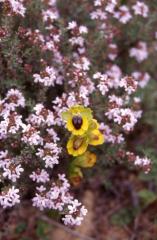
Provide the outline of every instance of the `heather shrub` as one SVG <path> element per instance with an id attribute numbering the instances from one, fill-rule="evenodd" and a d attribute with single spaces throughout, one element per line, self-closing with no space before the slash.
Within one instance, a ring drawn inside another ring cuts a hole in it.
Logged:
<path id="1" fill-rule="evenodd" d="M 128 147 L 129 134 L 135 130 L 137 124 L 149 122 L 154 128 L 155 124 L 154 117 L 144 115 L 143 106 L 147 109 L 148 100 L 147 93 L 153 92 L 154 88 L 147 90 L 155 84 L 156 72 L 156 57 L 157 43 L 156 20 L 157 2 L 153 0 L 149 2 L 145 1 L 95 0 L 96 1 L 80 0 L 71 1 L 67 0 L 0 0 L 1 11 L 0 16 L 0 91 L 1 97 L 0 106 L 0 204 L 2 208 L 10 208 L 26 199 L 42 211 L 47 209 L 58 211 L 65 225 L 80 225 L 87 212 L 86 208 L 78 201 L 73 192 L 73 187 L 79 188 L 83 180 L 93 176 L 85 172 L 92 172 L 96 163 L 102 175 L 106 168 L 111 168 L 116 164 L 121 164 L 133 169 L 137 169 L 147 175 L 153 167 L 149 156 L 144 147 L 140 149 Z M 153 107 L 153 93 L 149 100 Z"/>

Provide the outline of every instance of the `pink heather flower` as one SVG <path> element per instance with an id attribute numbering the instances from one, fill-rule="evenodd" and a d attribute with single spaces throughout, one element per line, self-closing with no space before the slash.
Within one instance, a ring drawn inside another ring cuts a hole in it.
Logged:
<path id="1" fill-rule="evenodd" d="M 100 130 L 103 134 L 106 141 L 106 143 L 119 144 L 121 144 L 125 140 L 122 134 L 116 135 L 118 134 L 114 135 L 112 132 L 112 129 L 107 125 L 106 125 L 103 123 L 101 123 L 100 126 L 99 130 L 100 128 Z"/>
<path id="2" fill-rule="evenodd" d="M 29 124 L 28 125 L 24 125 L 23 128 L 22 133 L 23 131 L 23 134 L 22 141 L 31 145 L 41 145 L 43 144 L 43 140 L 41 136 L 40 135 L 40 131 L 38 131 L 33 127 Z"/>
<path id="3" fill-rule="evenodd" d="M 45 108 L 43 104 L 36 104 L 33 110 L 35 111 L 35 115 L 32 114 L 28 120 L 28 121 L 33 123 L 35 124 L 35 123 L 39 125 L 40 126 L 42 124 L 46 124 L 47 126 L 51 126 L 55 124 L 54 116 L 53 112 Z"/>
<path id="4" fill-rule="evenodd" d="M 84 106 L 88 106 L 89 104 L 89 92 L 86 86 L 80 86 L 79 93 L 79 97 L 82 98 L 84 105 Z"/>
<path id="5" fill-rule="evenodd" d="M 109 90 L 110 84 L 110 80 L 108 76 L 106 75 L 108 74 L 102 74 L 98 72 L 99 73 L 94 74 L 93 77 L 95 79 L 100 79 L 99 81 L 99 85 L 98 83 L 97 87 L 101 93 L 102 95 L 106 95 L 106 94 Z"/>
<path id="6" fill-rule="evenodd" d="M 65 215 L 62 219 L 65 225 L 77 225 L 77 226 L 81 225 L 82 222 L 87 213 L 87 209 L 85 209 L 85 207 L 81 205 L 78 201 L 79 200 L 75 200 L 70 202 L 72 203 L 69 205 L 68 206 L 69 213 Z"/>
<path id="7" fill-rule="evenodd" d="M 146 42 L 144 42 L 140 41 L 137 46 L 138 47 L 131 48 L 129 52 L 130 57 L 134 57 L 137 61 L 138 62 L 140 63 L 148 58 L 148 50 Z"/>
<path id="8" fill-rule="evenodd" d="M 90 16 L 92 20 L 93 19 L 94 20 L 95 19 L 106 20 L 107 18 L 107 14 L 103 11 L 100 9 L 96 9 L 95 11 L 91 12 Z"/>
<path id="9" fill-rule="evenodd" d="M 129 95 L 135 92 L 137 88 L 138 83 L 137 82 L 134 78 L 126 76 L 127 77 L 122 78 L 120 81 L 120 82 L 119 86 L 125 89 L 125 90 Z"/>
<path id="10" fill-rule="evenodd" d="M 105 114 L 108 118 L 108 119 L 112 120 L 111 119 L 116 123 L 123 126 L 121 127 L 127 132 L 132 131 L 134 127 L 137 122 L 137 119 L 141 117 L 141 114 L 137 112 L 135 112 L 128 108 L 122 109 L 115 107 L 117 108 L 109 109 Z"/>
<path id="11" fill-rule="evenodd" d="M 87 34 L 88 32 L 88 28 L 87 27 L 82 25 L 82 26 L 79 27 L 79 30 L 80 34 Z"/>
<path id="12" fill-rule="evenodd" d="M 8 191 L 4 191 L 3 193 L 3 190 L 0 196 L 0 205 L 4 208 L 11 207 L 15 205 L 16 204 L 20 203 L 19 189 L 16 189 L 13 185 Z"/>
<path id="13" fill-rule="evenodd" d="M 41 186 L 37 188 L 37 192 L 32 200 L 33 202 L 33 206 L 34 206 L 38 207 L 41 211 L 47 208 L 49 209 L 58 210 L 61 212 L 66 212 L 65 216 L 62 219 L 66 225 L 80 225 L 84 217 L 87 213 L 87 211 L 84 206 L 71 196 L 69 192 L 70 185 L 66 179 L 64 174 L 59 174 L 58 177 L 58 184 L 54 182 L 53 182 L 51 187 L 48 191 L 44 186 Z"/>
<path id="14" fill-rule="evenodd" d="M 55 165 L 59 163 L 59 155 L 61 151 L 61 148 L 57 147 L 57 144 L 55 143 L 46 143 L 44 147 L 45 148 L 38 148 L 38 152 L 37 150 L 36 155 L 40 157 L 45 163 L 45 167 L 48 168 L 48 167 L 53 168 L 54 166 Z"/>
<path id="15" fill-rule="evenodd" d="M 102 0 L 95 0 L 94 2 L 94 6 L 101 6 L 102 4 Z"/>
<path id="16" fill-rule="evenodd" d="M 123 99 L 119 97 L 118 97 L 115 95 L 111 95 L 107 98 L 109 98 L 109 103 L 114 104 L 114 106 L 119 107 L 121 107 L 123 104 Z"/>
<path id="17" fill-rule="evenodd" d="M 108 76 L 110 80 L 110 84 L 111 88 L 117 89 L 119 86 L 120 80 L 122 76 L 122 74 L 121 70 L 118 66 L 114 64 L 115 65 L 111 65 L 107 71 L 106 72 L 106 73 Z"/>
<path id="18" fill-rule="evenodd" d="M 7 112 L 6 117 L 4 114 L 2 121 L 0 123 L 0 139 L 4 139 L 6 138 L 8 134 L 15 134 L 20 130 L 23 128 L 22 116 L 16 114 L 18 113 L 14 112 L 10 112 L 12 113 Z"/>
<path id="19" fill-rule="evenodd" d="M 148 173 L 150 171 L 151 161 L 151 160 L 146 157 L 142 158 L 141 158 L 138 156 L 137 155 L 134 163 L 136 167 L 137 166 L 142 167 L 145 171 L 145 173 Z"/>
<path id="20" fill-rule="evenodd" d="M 136 80 L 137 81 L 139 86 L 142 88 L 143 88 L 147 85 L 150 80 L 150 76 L 149 73 L 146 72 L 144 73 L 136 71 L 137 72 L 133 72 L 132 75 Z"/>
<path id="21" fill-rule="evenodd" d="M 134 10 L 134 14 L 136 15 L 140 15 L 144 17 L 145 18 L 149 17 L 148 16 L 149 10 L 148 6 L 144 3 L 139 1 L 135 2 L 137 3 L 131 8 Z"/>
<path id="22" fill-rule="evenodd" d="M 21 166 L 21 164 L 17 165 L 11 162 L 7 162 L 3 168 L 3 172 L 2 174 L 4 178 L 7 178 L 13 182 L 16 182 L 19 177 L 20 179 L 21 174 L 24 170 Z"/>
<path id="23" fill-rule="evenodd" d="M 72 30 L 76 28 L 77 26 L 77 25 L 76 21 L 71 21 L 73 22 L 69 22 L 68 25 L 67 29 L 70 30 Z"/>
<path id="24" fill-rule="evenodd" d="M 142 157 L 144 158 L 135 155 L 134 153 L 130 152 L 126 152 L 126 155 L 128 159 L 128 161 L 133 162 L 135 166 L 137 166 L 139 168 L 143 169 L 146 174 L 150 171 L 151 165 L 151 160 L 149 158 L 145 157 Z"/>
<path id="25" fill-rule="evenodd" d="M 41 186 L 39 190 L 37 187 L 37 190 L 40 191 L 36 193 L 34 198 L 32 199 L 33 205 L 33 206 L 38 208 L 42 211 L 46 208 L 48 208 L 49 204 L 49 200 L 46 196 L 45 192 L 45 188 L 43 186 L 41 189 Z"/>
<path id="26" fill-rule="evenodd" d="M 26 9 L 23 4 L 23 0 L 0 0 L 0 2 L 5 3 L 3 4 L 7 3 L 8 4 L 9 2 L 11 10 L 11 11 L 16 14 L 18 15 L 22 15 L 20 16 L 24 17 L 26 10 Z M 10 13 L 9 15 L 11 15 Z"/>
<path id="27" fill-rule="evenodd" d="M 132 16 L 127 6 L 123 5 L 124 6 L 120 6 L 118 11 L 115 11 L 114 16 L 114 17 L 120 21 L 121 23 L 125 24 L 131 20 L 132 18 Z"/>
<path id="28" fill-rule="evenodd" d="M 69 39 L 69 43 L 70 42 L 72 46 L 79 45 L 81 47 L 85 46 L 84 45 L 84 38 L 81 36 L 77 36 L 79 37 L 73 37 Z"/>
<path id="29" fill-rule="evenodd" d="M 0 151 L 0 159 L 5 159 L 8 155 L 8 150 L 4 150 L 6 151 Z"/>
<path id="30" fill-rule="evenodd" d="M 73 65 L 76 69 L 84 71 L 88 71 L 90 68 L 90 62 L 86 57 L 82 57 L 80 61 L 80 62 L 73 63 Z"/>
<path id="31" fill-rule="evenodd" d="M 129 109 L 120 109 L 120 119 L 117 115 L 117 120 L 116 119 L 115 117 L 114 121 L 116 122 L 117 121 L 119 123 L 117 124 L 121 124 L 122 122 L 123 126 L 122 126 L 124 130 L 129 132 L 129 131 L 133 130 L 134 127 L 137 122 L 136 114 L 132 111 Z"/>
<path id="32" fill-rule="evenodd" d="M 114 10 L 118 2 L 117 0 L 108 0 L 107 3 L 106 7 L 105 5 L 105 10 L 110 13 L 114 13 Z"/>
<path id="33" fill-rule="evenodd" d="M 54 130 L 54 129 L 51 128 L 46 130 L 50 136 L 51 136 L 54 143 L 57 143 L 55 142 L 60 141 L 60 139 L 57 134 Z"/>
<path id="34" fill-rule="evenodd" d="M 38 183 L 45 183 L 49 181 L 50 180 L 49 175 L 44 169 L 40 170 L 37 170 L 35 173 L 34 170 L 30 176 L 30 178 L 34 181 Z"/>
<path id="35" fill-rule="evenodd" d="M 56 125 L 61 126 L 63 123 L 61 116 L 62 111 L 65 111 L 72 106 L 78 104 L 78 101 L 76 100 L 76 96 L 75 92 L 70 92 L 69 94 L 63 93 L 61 97 L 56 97 L 54 101 L 53 99 L 53 108 L 55 112 L 55 113 L 57 116 L 55 119 L 55 121 Z"/>
<path id="36" fill-rule="evenodd" d="M 45 22 L 49 21 L 53 22 L 59 18 L 59 16 L 58 11 L 54 11 L 54 7 L 51 11 L 51 9 L 45 10 L 42 11 L 43 21 Z"/>
<path id="37" fill-rule="evenodd" d="M 11 89 L 7 92 L 6 97 L 4 100 L 5 100 L 5 107 L 10 110 L 13 111 L 14 111 L 16 107 L 25 107 L 25 99 L 20 91 L 16 89 Z"/>
<path id="38" fill-rule="evenodd" d="M 41 83 L 45 86 L 49 87 L 50 86 L 54 86 L 57 78 L 57 74 L 56 70 L 52 67 L 49 67 L 49 66 L 40 74 L 35 74 L 33 75 L 34 79 L 34 82 L 37 83 Z"/>
<path id="39" fill-rule="evenodd" d="M 116 59 L 117 55 L 117 50 L 118 52 L 117 45 L 115 44 L 109 44 L 108 47 L 108 52 L 109 50 L 108 57 L 109 59 L 113 61 Z"/>

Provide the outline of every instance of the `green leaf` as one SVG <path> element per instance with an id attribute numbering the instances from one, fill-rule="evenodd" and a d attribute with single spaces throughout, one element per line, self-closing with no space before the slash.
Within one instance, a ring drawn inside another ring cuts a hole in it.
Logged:
<path id="1" fill-rule="evenodd" d="M 122 227 L 131 223 L 131 222 L 134 218 L 136 214 L 136 209 L 128 208 L 123 208 L 119 210 L 119 211 L 112 215 L 111 219 L 111 223 L 114 225 L 120 226 Z"/>
<path id="2" fill-rule="evenodd" d="M 15 230 L 15 233 L 18 234 L 19 234 L 25 231 L 27 227 L 27 224 L 24 222 L 20 222 L 22 223 L 18 224 Z"/>
<path id="3" fill-rule="evenodd" d="M 144 206 L 147 206 L 157 199 L 157 195 L 153 192 L 146 189 L 142 190 L 138 192 L 138 196 L 140 197 L 143 202 Z"/>
<path id="4" fill-rule="evenodd" d="M 47 235 L 49 234 L 47 234 L 49 226 L 48 224 L 43 221 L 39 220 L 41 221 L 38 221 L 36 231 L 36 233 L 39 238 L 40 239 L 44 240 L 48 240 Z"/>
<path id="5" fill-rule="evenodd" d="M 61 115 L 63 120 L 67 121 L 71 115 L 67 110 L 66 112 L 62 112 Z"/>

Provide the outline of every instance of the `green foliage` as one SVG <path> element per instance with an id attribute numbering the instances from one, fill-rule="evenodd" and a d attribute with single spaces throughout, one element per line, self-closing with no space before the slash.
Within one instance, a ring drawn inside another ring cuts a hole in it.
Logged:
<path id="1" fill-rule="evenodd" d="M 27 227 L 27 223 L 26 222 L 22 222 L 18 224 L 15 230 L 16 235 L 17 234 L 20 234 L 24 232 L 25 231 Z"/>
<path id="2" fill-rule="evenodd" d="M 140 191 L 139 190 L 138 195 L 142 201 L 144 207 L 148 206 L 150 204 L 157 199 L 157 195 L 153 192 L 146 189 L 144 189 Z"/>
<path id="3" fill-rule="evenodd" d="M 111 224 L 116 225 L 121 227 L 125 227 L 123 226 L 130 224 L 133 220 L 138 211 L 136 210 L 138 209 L 132 208 L 122 208 L 111 216 Z"/>
<path id="4" fill-rule="evenodd" d="M 48 233 L 50 226 L 45 222 L 41 220 L 40 219 L 37 223 L 36 232 L 37 235 L 40 240 L 48 240 L 51 238 L 48 237 Z"/>

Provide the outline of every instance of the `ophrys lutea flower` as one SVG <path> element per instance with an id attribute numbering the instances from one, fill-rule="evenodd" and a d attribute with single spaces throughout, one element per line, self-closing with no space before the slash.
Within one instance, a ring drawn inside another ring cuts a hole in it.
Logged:
<path id="1" fill-rule="evenodd" d="M 92 145 L 96 146 L 97 145 L 101 145 L 104 141 L 104 137 L 102 133 L 101 133 L 99 129 L 99 125 L 96 119 L 93 119 L 93 117 L 91 109 L 80 105 L 77 105 L 72 107 L 68 110 L 62 113 L 62 117 L 66 122 L 66 128 L 72 133 L 70 138 L 68 141 L 67 145 L 67 149 L 69 154 L 75 157 L 83 154 L 86 152 L 88 145 Z"/>
<path id="2" fill-rule="evenodd" d="M 62 113 L 62 117 L 66 122 L 66 128 L 74 135 L 82 136 L 80 135 L 82 135 L 88 130 L 90 122 L 92 119 L 92 110 L 91 112 L 90 108 L 86 108 L 80 105 L 77 105 L 70 108 L 70 109 L 65 112 Z"/>
<path id="3" fill-rule="evenodd" d="M 87 150 L 88 144 L 88 138 L 85 136 L 76 136 L 72 135 L 69 140 L 67 144 L 67 149 L 69 154 L 75 156 L 81 155 Z"/>

